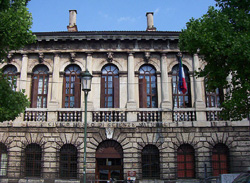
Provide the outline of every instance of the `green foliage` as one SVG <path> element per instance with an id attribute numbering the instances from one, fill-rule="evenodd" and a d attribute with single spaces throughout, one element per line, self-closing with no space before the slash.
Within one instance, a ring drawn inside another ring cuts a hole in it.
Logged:
<path id="1" fill-rule="evenodd" d="M 21 48 L 25 45 L 31 43 L 35 41 L 35 37 L 30 30 L 32 23 L 32 18 L 31 13 L 29 13 L 27 8 L 26 6 L 28 2 L 27 0 L 0 0 L 0 55 L 0 61 L 6 58 L 7 55 L 10 50 L 16 50 Z"/>
<path id="2" fill-rule="evenodd" d="M 187 51 L 194 55 L 199 49 L 199 53 L 206 62 L 206 67 L 197 73 L 197 76 L 202 77 L 207 77 L 208 79 L 207 85 L 209 90 L 213 90 L 216 88 L 222 88 L 227 89 L 226 99 L 222 105 L 223 113 L 223 117 L 233 120 L 246 118 L 249 113 L 250 107 L 250 47 L 250 6 L 248 0 L 217 0 L 217 9 L 213 7 L 209 7 L 208 12 L 199 19 L 192 19 L 186 24 L 187 28 L 183 30 L 180 36 L 179 46 L 182 51 Z M 232 76 L 231 82 L 226 81 L 228 76 Z"/>
<path id="3" fill-rule="evenodd" d="M 35 41 L 35 37 L 30 30 L 32 23 L 32 19 L 31 15 L 26 7 L 29 0 L 0 0 L 0 63 L 5 60 L 10 50 L 15 50 L 19 49 L 23 47 L 27 44 L 29 44 Z M 25 108 L 29 106 L 29 102 L 28 98 L 24 95 L 24 91 L 17 92 L 12 90 L 11 84 L 8 81 L 6 77 L 2 74 L 0 69 L 0 121 L 10 120 L 14 120 L 20 113 L 24 112 Z"/>
<path id="4" fill-rule="evenodd" d="M 2 122 L 8 120 L 13 120 L 21 113 L 25 111 L 25 108 L 29 106 L 29 101 L 27 97 L 24 93 L 24 91 L 13 91 L 12 88 L 12 83 L 9 83 L 5 76 L 0 72 L 0 117 L 0 122 Z"/>

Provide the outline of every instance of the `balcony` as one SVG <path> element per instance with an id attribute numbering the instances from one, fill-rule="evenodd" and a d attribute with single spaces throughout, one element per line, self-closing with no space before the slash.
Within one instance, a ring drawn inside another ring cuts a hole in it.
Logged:
<path id="1" fill-rule="evenodd" d="M 202 121 L 223 121 L 219 116 L 221 109 L 207 109 L 204 111 L 197 111 L 193 108 L 184 108 L 165 111 L 159 108 L 141 108 L 130 110 L 132 109 L 110 108 L 100 108 L 92 111 L 88 111 L 88 122 L 96 123 L 107 122 L 123 123 L 130 122 L 146 122 L 146 123 L 150 122 L 154 123 L 159 122 L 183 122 L 187 121 L 191 122 L 201 120 L 199 117 L 197 120 L 197 115 L 203 113 L 204 115 Z M 36 122 L 34 121 L 45 122 L 47 121 L 52 122 L 83 122 L 84 111 L 80 108 L 62 108 L 52 111 L 45 108 L 27 108 L 23 115 L 23 121 L 31 121 Z"/>

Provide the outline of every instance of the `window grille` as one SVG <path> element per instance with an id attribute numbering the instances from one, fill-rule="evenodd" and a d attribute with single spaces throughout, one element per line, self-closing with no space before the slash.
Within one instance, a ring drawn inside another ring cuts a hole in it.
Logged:
<path id="1" fill-rule="evenodd" d="M 229 150 L 227 146 L 221 143 L 215 145 L 212 151 L 212 160 L 213 176 L 219 176 L 221 174 L 227 174 L 229 169 L 228 163 L 229 161 Z"/>
<path id="2" fill-rule="evenodd" d="M 153 145 L 148 145 L 144 147 L 142 151 L 142 177 L 145 178 L 153 179 L 160 178 L 160 160 L 159 151 L 157 147 Z"/>
<path id="3" fill-rule="evenodd" d="M 72 179 L 76 179 L 77 177 L 77 150 L 75 146 L 70 144 L 64 144 L 60 150 L 60 178 Z"/>
<path id="4" fill-rule="evenodd" d="M 178 178 L 195 178 L 195 167 L 194 154 L 194 150 L 192 146 L 188 144 L 184 144 L 180 146 L 177 151 L 177 170 Z"/>
<path id="5" fill-rule="evenodd" d="M 41 163 L 42 151 L 41 147 L 37 144 L 29 144 L 25 149 L 25 173 L 26 177 L 41 177 Z"/>
<path id="6" fill-rule="evenodd" d="M 7 157 L 7 148 L 4 144 L 0 143 L 0 177 L 6 176 L 7 174 L 7 162 L 8 164 Z"/>

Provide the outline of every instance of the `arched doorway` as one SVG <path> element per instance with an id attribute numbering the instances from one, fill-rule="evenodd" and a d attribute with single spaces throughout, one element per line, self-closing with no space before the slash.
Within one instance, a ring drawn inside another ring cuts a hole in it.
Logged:
<path id="1" fill-rule="evenodd" d="M 97 148 L 96 153 L 96 179 L 100 180 L 100 182 L 106 182 L 111 179 L 116 180 L 123 180 L 123 150 L 120 144 L 117 142 L 113 140 L 106 140 L 102 142 L 101 142 Z"/>

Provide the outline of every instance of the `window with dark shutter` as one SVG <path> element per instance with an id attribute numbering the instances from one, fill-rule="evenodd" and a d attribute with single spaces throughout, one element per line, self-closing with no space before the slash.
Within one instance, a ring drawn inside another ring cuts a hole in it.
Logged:
<path id="1" fill-rule="evenodd" d="M 157 86 L 156 75 L 156 71 L 154 67 L 150 65 L 143 65 L 139 70 L 139 104 L 140 108 L 157 108 L 158 104 L 157 99 Z"/>
<path id="2" fill-rule="evenodd" d="M 212 162 L 213 176 L 219 176 L 221 174 L 227 174 L 229 169 L 228 163 L 229 161 L 229 150 L 227 146 L 221 143 L 215 145 L 212 151 Z"/>
<path id="3" fill-rule="evenodd" d="M 119 71 L 117 67 L 113 65 L 109 64 L 109 65 L 104 66 L 102 70 L 101 83 L 101 95 L 100 104 L 101 108 L 119 108 Z"/>
<path id="4" fill-rule="evenodd" d="M 179 78 L 178 73 L 179 75 L 179 64 L 177 65 L 175 65 L 172 70 L 172 90 L 173 104 L 174 108 L 186 108 L 191 107 L 191 96 L 190 83 L 190 79 L 187 67 L 183 65 L 184 72 L 185 74 L 185 78 L 187 86 L 187 91 L 184 95 L 181 91 L 178 90 Z"/>
<path id="5" fill-rule="evenodd" d="M 66 144 L 62 146 L 60 150 L 60 178 L 72 179 L 76 179 L 77 177 L 77 150 L 75 146 L 71 144 Z"/>
<path id="6" fill-rule="evenodd" d="M 195 176 L 195 167 L 194 154 L 194 150 L 192 146 L 188 144 L 184 144 L 179 147 L 177 151 L 177 172 L 178 178 L 194 178 Z"/>
<path id="7" fill-rule="evenodd" d="M 143 148 L 142 153 L 142 177 L 144 178 L 155 179 L 160 178 L 160 159 L 159 152 L 158 148 L 154 145 L 147 145 Z"/>
<path id="8" fill-rule="evenodd" d="M 7 162 L 8 164 L 7 157 L 7 148 L 4 144 L 0 143 L 0 177 L 6 176 L 7 174 Z"/>
<path id="9" fill-rule="evenodd" d="M 41 175 L 41 162 L 42 152 L 41 147 L 37 144 L 29 144 L 25 149 L 25 173 L 26 177 L 40 177 Z"/>
<path id="10" fill-rule="evenodd" d="M 78 108 L 80 107 L 81 97 L 81 85 L 80 76 L 81 68 L 78 66 L 74 64 L 73 64 L 66 67 L 65 72 L 63 83 L 63 99 L 62 104 L 64 108 Z"/>
<path id="11" fill-rule="evenodd" d="M 46 108 L 47 106 L 47 102 L 48 86 L 48 82 L 49 78 L 48 74 L 49 70 L 46 65 L 38 65 L 33 69 L 32 84 L 32 88 L 31 107 L 34 108 Z"/>

